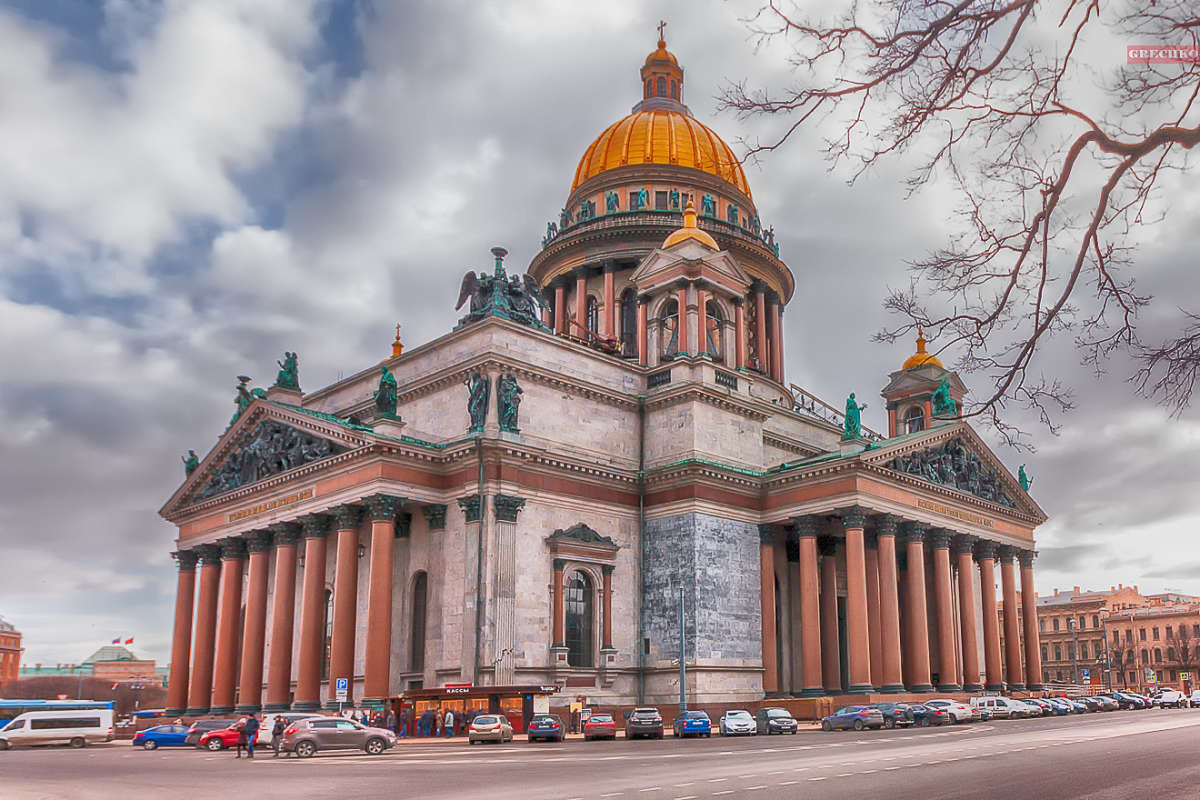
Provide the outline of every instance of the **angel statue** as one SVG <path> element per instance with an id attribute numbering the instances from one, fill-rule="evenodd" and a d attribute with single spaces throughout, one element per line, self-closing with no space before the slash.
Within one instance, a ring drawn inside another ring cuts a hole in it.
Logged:
<path id="1" fill-rule="evenodd" d="M 475 272 L 469 271 L 463 278 L 460 288 L 460 294 L 454 310 L 458 311 L 468 300 L 470 301 L 469 312 L 472 315 L 480 314 L 485 308 L 488 303 L 492 278 L 482 273 L 477 276 Z"/>
<path id="2" fill-rule="evenodd" d="M 506 294 L 512 313 L 513 319 L 536 327 L 540 326 L 540 317 L 542 306 L 542 300 L 540 290 L 536 280 L 527 273 L 510 276 L 506 289 Z"/>
<path id="3" fill-rule="evenodd" d="M 285 352 L 283 361 L 277 363 L 280 369 L 277 375 L 275 386 L 281 389 L 299 391 L 298 374 L 298 358 L 296 352 Z"/>
<path id="4" fill-rule="evenodd" d="M 856 439 L 861 437 L 861 417 L 860 412 L 868 407 L 866 404 L 858 405 L 855 398 L 855 394 L 852 392 L 847 399 L 844 423 L 844 432 L 842 438 L 844 440 Z"/>

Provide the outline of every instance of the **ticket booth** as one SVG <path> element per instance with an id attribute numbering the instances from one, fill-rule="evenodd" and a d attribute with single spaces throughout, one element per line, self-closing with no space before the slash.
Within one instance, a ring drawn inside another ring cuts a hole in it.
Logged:
<path id="1" fill-rule="evenodd" d="M 550 695 L 558 692 L 558 687 L 553 685 L 475 686 L 468 684 L 450 684 L 436 688 L 410 689 L 401 696 L 390 701 L 397 714 L 407 708 L 411 719 L 415 720 L 428 710 L 439 711 L 443 714 L 448 710 L 453 712 L 459 732 L 466 732 L 460 725 L 469 711 L 505 714 L 515 733 L 523 733 L 533 715 L 548 713 Z"/>

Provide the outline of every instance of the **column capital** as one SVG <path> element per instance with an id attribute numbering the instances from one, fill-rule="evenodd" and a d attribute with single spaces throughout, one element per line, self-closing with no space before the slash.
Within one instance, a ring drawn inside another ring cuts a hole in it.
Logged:
<path id="1" fill-rule="evenodd" d="M 215 543 L 208 543 L 197 546 L 194 550 L 199 554 L 201 565 L 204 566 L 219 565 L 221 560 L 221 549 L 219 544 Z"/>
<path id="2" fill-rule="evenodd" d="M 608 564 L 602 564 L 601 567 L 602 574 L 606 577 L 610 577 L 614 570 L 614 565 Z"/>
<path id="3" fill-rule="evenodd" d="M 820 518 L 815 515 L 806 515 L 794 517 L 790 520 L 797 538 L 814 538 L 818 536 L 820 525 Z"/>
<path id="4" fill-rule="evenodd" d="M 1036 551 L 1032 550 L 1021 549 L 1017 551 L 1017 557 L 1022 568 L 1030 568 L 1033 566 L 1033 562 L 1037 554 Z"/>
<path id="5" fill-rule="evenodd" d="M 997 558 L 1002 564 L 1011 563 L 1016 555 L 1018 550 L 1016 547 L 1009 545 L 1000 545 L 997 549 Z"/>
<path id="6" fill-rule="evenodd" d="M 194 550 L 179 550 L 171 554 L 173 558 L 177 561 L 179 572 L 195 571 L 194 570 L 199 560 L 200 554 Z"/>
<path id="7" fill-rule="evenodd" d="M 465 518 L 465 522 L 470 523 L 480 522 L 482 517 L 482 497 L 478 494 L 472 494 L 464 497 L 457 498 L 457 503 L 464 513 Z"/>
<path id="8" fill-rule="evenodd" d="M 566 559 L 556 558 L 552 562 L 553 570 L 556 572 L 561 572 L 565 569 L 566 563 Z"/>
<path id="9" fill-rule="evenodd" d="M 730 301 L 735 307 L 742 307 L 746 302 L 744 297 L 740 296 L 733 296 Z"/>
<path id="10" fill-rule="evenodd" d="M 972 553 L 978 538 L 969 534 L 956 534 L 953 540 L 953 551 L 955 555 L 961 555 L 965 553 Z"/>
<path id="11" fill-rule="evenodd" d="M 649 304 L 652 300 L 652 295 L 648 293 L 641 293 L 637 295 L 637 303 L 641 306 L 645 306 Z"/>
<path id="12" fill-rule="evenodd" d="M 221 560 L 240 560 L 244 558 L 246 554 L 246 549 L 244 540 L 239 537 L 227 537 L 218 541 Z"/>
<path id="13" fill-rule="evenodd" d="M 299 523 L 292 521 L 270 524 L 269 529 L 273 532 L 274 543 L 277 548 L 281 546 L 294 545 L 300 535 L 302 526 Z"/>
<path id="14" fill-rule="evenodd" d="M 328 533 L 330 519 L 328 515 L 321 513 L 314 513 L 300 517 L 299 521 L 301 525 L 301 536 L 306 539 L 317 538 L 324 538 Z"/>
<path id="15" fill-rule="evenodd" d="M 768 524 L 761 524 L 757 525 L 760 543 L 763 544 L 769 545 L 774 543 L 776 534 L 775 533 L 775 526 Z"/>
<path id="16" fill-rule="evenodd" d="M 444 530 L 446 525 L 446 520 L 447 506 L 444 504 L 425 504 L 422 508 L 426 521 L 429 530 Z"/>
<path id="17" fill-rule="evenodd" d="M 897 534 L 900 522 L 900 518 L 892 514 L 880 514 L 875 517 L 875 530 L 877 537 L 890 536 L 894 538 Z"/>
<path id="18" fill-rule="evenodd" d="M 928 526 L 923 523 L 915 521 L 904 521 L 901 526 L 902 533 L 906 542 L 920 542 L 924 541 L 927 535 Z"/>
<path id="19" fill-rule="evenodd" d="M 954 533 L 952 530 L 944 528 L 930 528 L 928 537 L 933 549 L 949 549 Z"/>
<path id="20" fill-rule="evenodd" d="M 673 288 L 680 291 L 683 291 L 688 289 L 692 282 L 685 278 L 680 278 L 672 283 Z"/>
<path id="21" fill-rule="evenodd" d="M 605 259 L 602 263 L 603 272 L 608 273 L 614 273 L 619 270 L 615 259 Z"/>
<path id="22" fill-rule="evenodd" d="M 259 529 L 248 532 L 245 536 L 246 547 L 249 553 L 264 553 L 270 550 L 273 538 L 272 533 L 269 529 Z"/>
<path id="23" fill-rule="evenodd" d="M 843 529 L 861 529 L 865 526 L 866 510 L 859 506 L 850 506 L 838 510 Z"/>
<path id="24" fill-rule="evenodd" d="M 976 544 L 975 551 L 975 556 L 976 560 L 993 560 L 996 558 L 997 544 L 989 540 L 981 540 Z"/>
<path id="25" fill-rule="evenodd" d="M 493 501 L 493 510 L 497 521 L 516 522 L 519 513 L 526 504 L 526 499 L 516 496 L 501 494 L 495 494 Z"/>
<path id="26" fill-rule="evenodd" d="M 361 500 L 366 506 L 372 521 L 393 521 L 406 504 L 406 499 L 393 495 L 381 493 L 365 497 Z"/>
<path id="27" fill-rule="evenodd" d="M 819 553 L 823 556 L 831 556 L 835 555 L 837 546 L 837 539 L 833 537 L 828 537 L 822 536 L 817 539 Z"/>
<path id="28" fill-rule="evenodd" d="M 756 292 L 763 293 L 767 291 L 769 287 L 763 280 L 756 278 L 751 280 L 751 289 Z"/>
<path id="29" fill-rule="evenodd" d="M 364 507 L 353 504 L 342 504 L 329 509 L 330 514 L 334 517 L 335 530 L 356 530 L 359 526 L 363 517 Z"/>

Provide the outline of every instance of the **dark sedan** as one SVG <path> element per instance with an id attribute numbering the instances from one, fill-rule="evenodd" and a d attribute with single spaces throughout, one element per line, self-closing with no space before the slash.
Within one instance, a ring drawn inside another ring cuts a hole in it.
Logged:
<path id="1" fill-rule="evenodd" d="M 200 741 L 204 734 L 214 730 L 228 729 L 237 723 L 236 719 L 215 719 L 204 719 L 196 720 L 189 728 L 185 740 L 185 744 L 193 746 L 200 746 Z"/>
<path id="2" fill-rule="evenodd" d="M 890 729 L 897 727 L 911 726 L 915 722 L 912 710 L 909 704 L 886 702 L 871 705 L 870 708 L 878 709 L 883 715 L 885 728 Z"/>
<path id="3" fill-rule="evenodd" d="M 786 709 L 773 707 L 759 709 L 755 717 L 757 734 L 796 734 L 798 730 L 798 723 Z"/>
<path id="4" fill-rule="evenodd" d="M 937 725 L 951 724 L 951 719 L 948 712 L 943 708 L 938 708 L 921 704 L 910 706 L 915 726 L 926 727 Z"/>
<path id="5" fill-rule="evenodd" d="M 866 706 L 849 706 L 838 710 L 834 714 L 824 717 L 822 721 L 822 729 L 826 731 L 852 729 L 860 731 L 866 728 L 878 729 L 884 727 L 884 718 L 882 713 L 879 709 Z"/>
<path id="6" fill-rule="evenodd" d="M 657 708 L 650 707 L 634 708 L 626 718 L 625 733 L 627 739 L 643 736 L 659 739 L 663 739 L 664 727 L 663 720 Z"/>
<path id="7" fill-rule="evenodd" d="M 563 742 L 565 737 L 565 728 L 560 718 L 556 715 L 537 715 L 532 717 L 527 727 L 528 742 L 532 743 L 540 739 L 540 740 Z"/>

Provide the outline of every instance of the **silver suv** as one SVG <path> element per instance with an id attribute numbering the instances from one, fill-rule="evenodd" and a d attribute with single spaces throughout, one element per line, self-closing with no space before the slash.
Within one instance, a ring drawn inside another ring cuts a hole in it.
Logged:
<path id="1" fill-rule="evenodd" d="M 284 731 L 282 739 L 282 749 L 286 752 L 295 752 L 298 757 L 305 758 L 313 756 L 320 750 L 361 749 L 371 755 L 379 755 L 396 745 L 396 736 L 391 730 L 364 726 L 351 720 L 337 717 L 322 717 L 297 720 Z"/>

